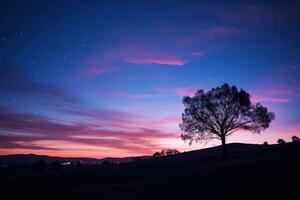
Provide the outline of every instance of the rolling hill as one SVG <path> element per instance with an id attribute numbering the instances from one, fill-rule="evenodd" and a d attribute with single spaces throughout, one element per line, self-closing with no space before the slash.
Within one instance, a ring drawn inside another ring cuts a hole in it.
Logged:
<path id="1" fill-rule="evenodd" d="M 188 152 L 172 156 L 146 159 L 140 161 L 117 164 L 64 169 L 56 172 L 49 172 L 35 173 L 25 170 L 21 173 L 17 173 L 16 169 L 2 169 L 0 185 L 6 195 L 13 199 L 25 198 L 30 199 L 87 199 L 130 200 L 141 199 L 145 200 L 160 199 L 205 199 L 247 199 L 299 199 L 300 177 L 300 145 L 291 143 L 280 145 L 270 145 L 228 144 L 229 158 L 225 160 L 220 157 L 221 153 L 220 147 L 216 147 Z"/>

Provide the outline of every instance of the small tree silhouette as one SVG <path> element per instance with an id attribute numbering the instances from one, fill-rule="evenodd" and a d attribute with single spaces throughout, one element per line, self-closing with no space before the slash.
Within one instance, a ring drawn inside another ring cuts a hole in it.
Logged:
<path id="1" fill-rule="evenodd" d="M 161 152 L 157 152 L 153 154 L 153 157 L 155 157 L 168 156 L 178 154 L 181 152 L 175 149 L 163 149 Z"/>
<path id="2" fill-rule="evenodd" d="M 166 149 L 162 151 L 165 153 L 163 154 L 167 156 L 172 155 L 178 154 L 181 152 L 175 149 Z"/>
<path id="3" fill-rule="evenodd" d="M 262 144 L 265 146 L 269 145 L 268 144 L 268 142 L 266 141 Z"/>
<path id="4" fill-rule="evenodd" d="M 160 152 L 155 152 L 152 156 L 154 157 L 158 157 L 162 156 Z"/>
<path id="5" fill-rule="evenodd" d="M 32 162 L 31 169 L 36 172 L 41 172 L 45 170 L 46 169 L 46 165 L 45 161 L 41 160 L 39 160 L 37 161 L 33 163 Z"/>
<path id="6" fill-rule="evenodd" d="M 285 144 L 286 143 L 284 139 L 278 139 L 277 142 L 279 144 Z"/>
<path id="7" fill-rule="evenodd" d="M 242 89 L 238 90 L 236 86 L 230 86 L 226 83 L 220 87 L 214 88 L 209 91 L 205 92 L 202 90 L 198 90 L 193 97 L 187 96 L 183 98 L 183 103 L 185 107 L 182 117 L 182 122 L 179 126 L 183 132 L 181 136 L 184 141 L 188 140 L 191 144 L 195 141 L 199 141 L 215 139 L 221 140 L 223 157 L 226 157 L 227 153 L 226 148 L 226 137 L 231 135 L 238 130 L 242 129 L 251 131 L 255 133 L 259 133 L 269 127 L 270 122 L 276 118 L 273 112 L 269 112 L 267 108 L 258 103 L 256 104 L 252 104 L 250 98 L 250 94 Z"/>
<path id="8" fill-rule="evenodd" d="M 300 138 L 296 136 L 292 136 L 292 142 L 296 143 L 300 143 Z"/>

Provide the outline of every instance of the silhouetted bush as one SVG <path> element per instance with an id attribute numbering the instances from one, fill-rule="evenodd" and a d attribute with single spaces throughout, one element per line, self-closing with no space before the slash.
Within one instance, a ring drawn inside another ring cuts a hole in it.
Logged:
<path id="1" fill-rule="evenodd" d="M 61 169 L 61 163 L 57 160 L 55 161 L 54 161 L 50 164 L 50 168 L 52 171 L 56 171 Z"/>
<path id="2" fill-rule="evenodd" d="M 155 152 L 153 155 L 153 157 L 160 157 L 161 155 L 161 153 L 159 152 Z"/>
<path id="3" fill-rule="evenodd" d="M 268 144 L 268 142 L 266 141 L 262 144 L 265 146 L 269 145 Z"/>
<path id="4" fill-rule="evenodd" d="M 175 149 L 165 149 L 167 150 L 162 150 L 166 152 L 164 153 L 166 156 L 178 154 L 181 152 Z"/>
<path id="5" fill-rule="evenodd" d="M 277 142 L 279 144 L 285 144 L 286 143 L 284 139 L 278 139 Z"/>
<path id="6" fill-rule="evenodd" d="M 31 169 L 36 172 L 41 172 L 45 170 L 47 165 L 43 160 L 39 160 L 35 162 L 31 165 Z"/>
<path id="7" fill-rule="evenodd" d="M 292 136 L 292 142 L 296 143 L 300 143 L 300 138 L 296 136 Z"/>
<path id="8" fill-rule="evenodd" d="M 153 157 L 155 157 L 168 156 L 178 154 L 181 152 L 175 149 L 163 149 L 161 152 L 157 152 L 153 154 Z"/>

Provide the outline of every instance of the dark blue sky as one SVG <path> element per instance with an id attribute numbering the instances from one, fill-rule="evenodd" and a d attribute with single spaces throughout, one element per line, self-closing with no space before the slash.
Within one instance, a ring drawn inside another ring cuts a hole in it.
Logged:
<path id="1" fill-rule="evenodd" d="M 210 3 L 202 1 L 26 1 L 2 0 L 0 6 L 0 147 L 0 154 L 21 153 L 41 153 L 64 156 L 84 156 L 99 157 L 149 154 L 162 148 L 170 147 L 185 150 L 204 147 L 201 143 L 191 146 L 180 140 L 180 131 L 178 126 L 183 108 L 181 101 L 183 95 L 191 95 L 199 88 L 207 90 L 227 82 L 251 92 L 253 102 L 260 102 L 274 111 L 277 117 L 269 129 L 260 135 L 241 132 L 233 136 L 229 141 L 260 143 L 264 141 L 275 142 L 279 137 L 288 140 L 293 135 L 300 135 L 300 37 L 300 4 L 295 1 L 214 1 Z"/>

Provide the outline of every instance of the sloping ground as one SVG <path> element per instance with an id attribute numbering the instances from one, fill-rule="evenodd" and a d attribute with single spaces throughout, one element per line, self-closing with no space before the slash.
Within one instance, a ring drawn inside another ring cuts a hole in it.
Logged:
<path id="1" fill-rule="evenodd" d="M 1 189 L 7 193 L 11 199 L 25 198 L 36 199 L 121 199 L 140 199 L 144 200 L 151 199 L 265 199 L 299 199 L 300 177 L 300 144 L 273 145 L 267 146 L 239 144 L 229 144 L 228 147 L 230 158 L 225 161 L 220 158 L 220 148 L 216 147 L 203 150 L 189 152 L 174 156 L 169 157 L 152 159 L 131 163 L 116 165 L 67 169 L 57 172 L 50 172 L 38 174 L 30 173 L 26 173 L 16 176 L 3 176 L 1 182 Z"/>

